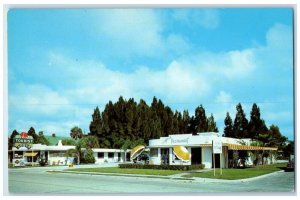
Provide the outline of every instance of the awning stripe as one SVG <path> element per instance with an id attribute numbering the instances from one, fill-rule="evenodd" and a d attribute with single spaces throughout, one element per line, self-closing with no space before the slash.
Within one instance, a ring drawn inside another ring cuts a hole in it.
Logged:
<path id="1" fill-rule="evenodd" d="M 255 146 L 245 145 L 231 144 L 227 144 L 223 146 L 228 146 L 228 150 L 268 150 L 275 151 L 279 148 L 269 147 L 265 147 Z"/>
<path id="2" fill-rule="evenodd" d="M 140 155 L 143 151 L 145 148 L 145 146 L 141 145 L 139 145 L 135 147 L 131 150 L 130 155 L 130 159 L 134 159 Z"/>
<path id="3" fill-rule="evenodd" d="M 37 155 L 39 153 L 35 152 L 27 152 L 23 155 L 29 157 L 33 157 Z"/>

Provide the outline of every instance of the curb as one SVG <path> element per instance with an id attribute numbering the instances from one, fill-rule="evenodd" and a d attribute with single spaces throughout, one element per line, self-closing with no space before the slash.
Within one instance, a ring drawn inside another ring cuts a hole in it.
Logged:
<path id="1" fill-rule="evenodd" d="M 132 177 L 149 178 L 155 178 L 166 179 L 177 180 L 181 180 L 192 181 L 196 179 L 192 178 L 176 177 L 167 176 L 151 175 L 129 174 L 113 173 L 107 173 L 89 172 L 80 172 L 72 171 L 54 170 L 49 170 L 45 172 L 52 173 L 58 173 L 75 174 L 79 174 L 92 175 L 109 176 L 115 176 Z"/>
<path id="2" fill-rule="evenodd" d="M 127 177 L 146 178 L 155 178 L 173 180 L 181 180 L 197 182 L 206 182 L 210 183 L 225 182 L 229 183 L 240 182 L 246 182 L 255 180 L 263 178 L 279 173 L 283 173 L 285 171 L 283 170 L 274 172 L 255 177 L 248 178 L 244 179 L 230 180 L 221 179 L 203 178 L 199 178 L 195 177 L 191 178 L 177 177 L 172 177 L 173 175 L 168 176 L 148 175 L 130 174 L 110 173 L 87 172 L 85 172 L 67 171 L 59 170 L 49 170 L 45 172 L 52 173 L 57 173 L 76 174 L 92 175 L 109 176 L 118 176 Z"/>
<path id="3" fill-rule="evenodd" d="M 245 182 L 252 181 L 263 178 L 279 173 L 283 173 L 284 171 L 285 170 L 282 170 L 278 171 L 262 175 L 254 177 L 243 179 L 230 180 L 222 179 L 203 178 L 192 177 L 194 178 L 194 181 L 199 182 L 227 182 L 227 183 L 242 182 L 240 183 Z"/>

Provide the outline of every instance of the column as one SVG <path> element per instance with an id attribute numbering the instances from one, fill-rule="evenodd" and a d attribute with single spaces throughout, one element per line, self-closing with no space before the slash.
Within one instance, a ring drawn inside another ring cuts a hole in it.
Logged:
<path id="1" fill-rule="evenodd" d="M 169 149 L 169 165 L 172 165 L 173 163 L 173 149 L 171 146 Z"/>
<path id="2" fill-rule="evenodd" d="M 158 163 L 155 164 L 161 164 L 161 148 L 158 148 Z"/>

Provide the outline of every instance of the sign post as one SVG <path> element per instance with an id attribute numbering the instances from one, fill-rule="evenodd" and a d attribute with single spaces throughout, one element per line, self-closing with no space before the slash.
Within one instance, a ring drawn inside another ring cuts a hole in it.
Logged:
<path id="1" fill-rule="evenodd" d="M 214 177 L 215 175 L 215 154 L 213 152 L 213 159 L 214 171 Z"/>
<path id="2" fill-rule="evenodd" d="M 221 159 L 222 153 L 222 139 L 221 137 L 219 138 L 220 137 L 213 139 L 212 144 L 213 148 L 213 152 L 214 168 L 214 177 L 215 175 L 215 154 L 220 154 L 220 175 L 222 175 L 222 161 L 221 163 L 222 157 Z"/>

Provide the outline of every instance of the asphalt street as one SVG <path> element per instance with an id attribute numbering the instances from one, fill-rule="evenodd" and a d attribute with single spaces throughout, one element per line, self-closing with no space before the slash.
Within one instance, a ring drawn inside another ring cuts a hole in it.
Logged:
<path id="1" fill-rule="evenodd" d="M 8 185 L 9 195 L 42 195 L 61 194 L 76 195 L 80 194 L 84 195 L 91 194 L 89 195 L 113 194 L 152 194 L 173 193 L 187 195 L 197 195 L 217 193 L 223 194 L 228 193 L 241 194 L 250 192 L 248 195 L 260 193 L 274 193 L 293 194 L 295 185 L 294 180 L 294 172 L 281 172 L 270 175 L 266 177 L 248 181 L 233 181 L 209 182 L 185 180 L 175 180 L 155 178 L 117 176 L 103 175 L 74 174 L 56 173 L 50 173 L 45 171 L 53 168 L 35 168 L 9 169 L 8 174 Z M 68 167 L 61 167 L 58 169 L 63 169 Z"/>

